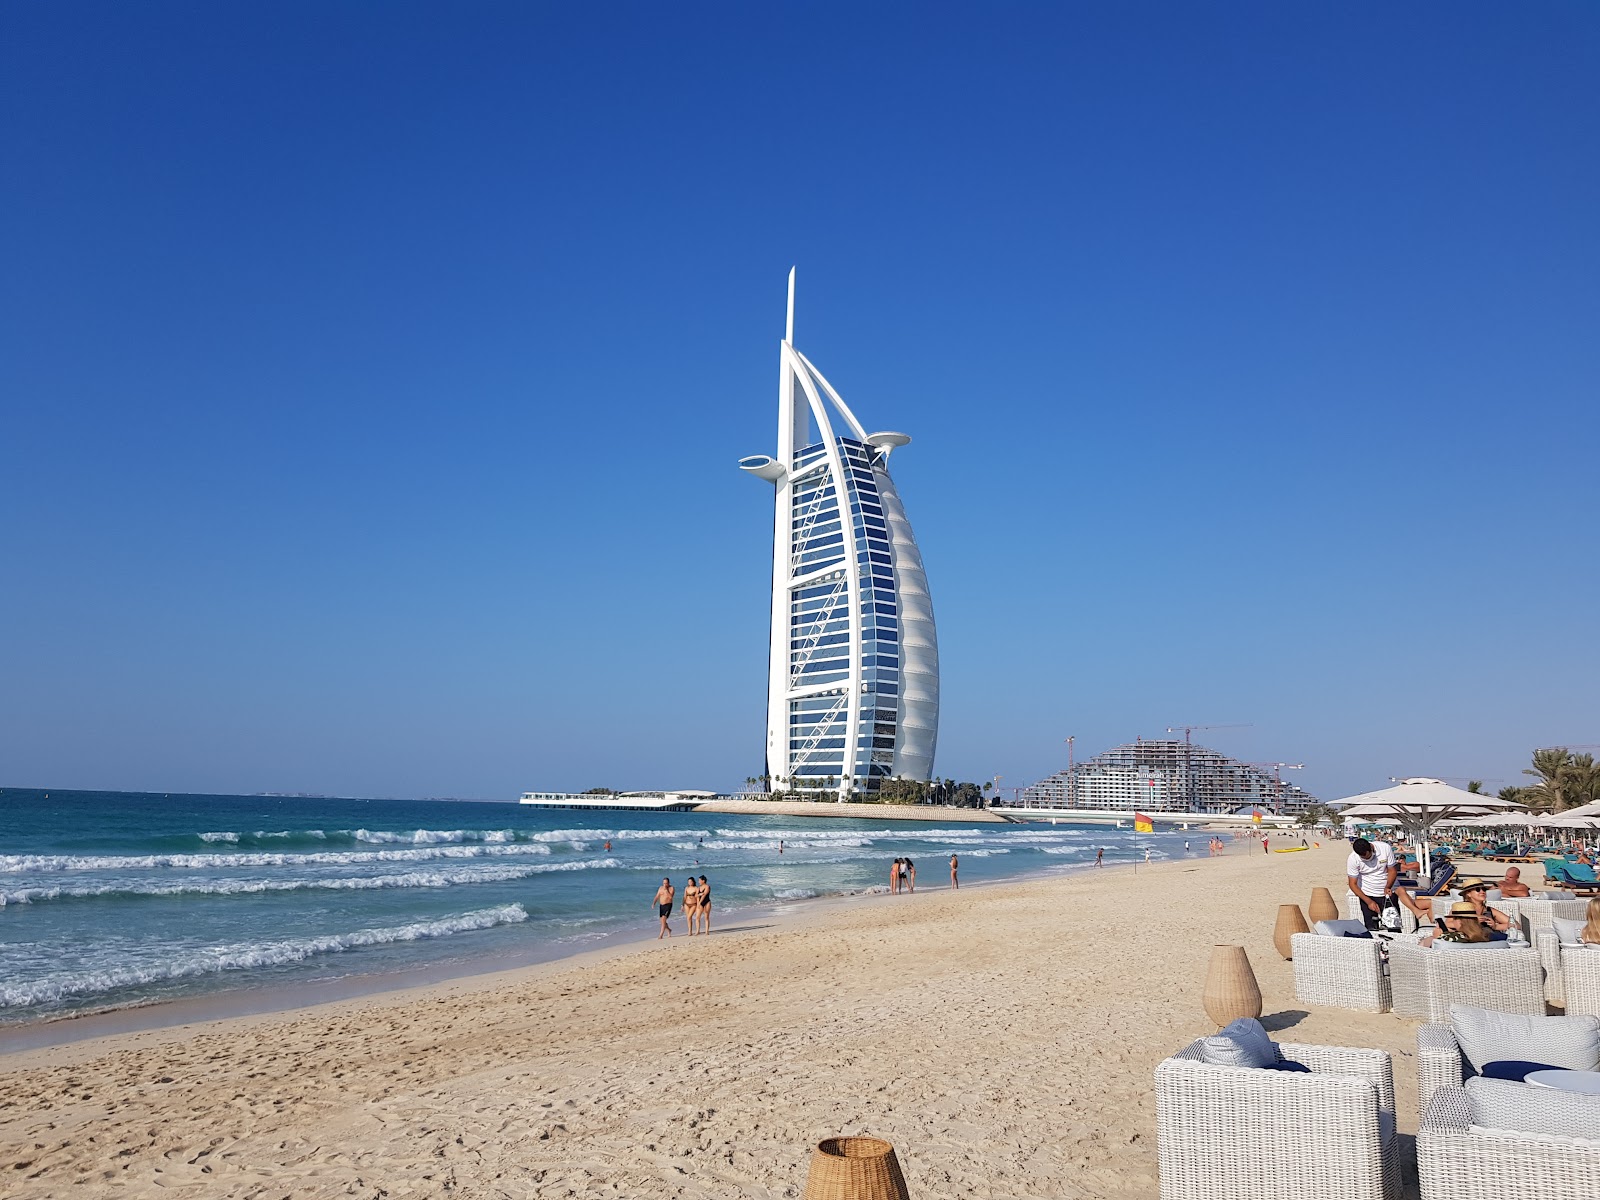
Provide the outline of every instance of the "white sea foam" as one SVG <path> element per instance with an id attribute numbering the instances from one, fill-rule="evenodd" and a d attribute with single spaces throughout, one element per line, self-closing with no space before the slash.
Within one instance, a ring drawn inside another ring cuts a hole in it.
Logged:
<path id="1" fill-rule="evenodd" d="M 0 855 L 0 872 L 131 870 L 169 868 L 195 870 L 250 867 L 363 864 L 381 862 L 414 862 L 448 858 L 463 859 L 552 854 L 548 844 L 519 843 L 511 845 L 441 845 L 392 850 L 288 852 L 260 852 L 136 855 Z"/>
<path id="2" fill-rule="evenodd" d="M 527 920 L 527 911 L 519 904 L 510 904 L 429 921 L 308 938 L 217 946 L 199 950 L 182 959 L 171 959 L 107 969 L 64 973 L 21 984 L 0 984 L 0 1007 L 23 1007 L 67 998 L 102 994 L 123 988 L 231 971 L 285 965 L 323 954 L 343 952 L 355 948 L 449 936 Z"/>
<path id="3" fill-rule="evenodd" d="M 452 870 L 428 870 L 376 876 L 333 877 L 310 879 L 231 880 L 161 883 L 134 882 L 76 886 L 69 885 L 26 887 L 0 891 L 0 906 L 35 903 L 64 898 L 92 898 L 114 896 L 238 895 L 315 890 L 358 891 L 398 888 L 437 888 L 512 881 L 548 873 L 620 867 L 615 859 L 594 860 Z"/>
<path id="4" fill-rule="evenodd" d="M 686 842 L 670 842 L 671 848 L 679 850 L 727 850 L 742 851 L 765 850 L 776 851 L 779 847 L 779 840 L 741 840 L 713 839 L 702 843 Z M 872 840 L 858 836 L 854 838 L 833 838 L 821 840 L 783 839 L 784 849 L 816 849 L 827 850 L 845 848 L 860 848 L 873 845 Z"/>
<path id="5" fill-rule="evenodd" d="M 211 843 L 221 842 L 226 843 L 238 843 L 240 836 L 238 832 L 203 832 L 198 836 L 204 841 Z"/>
<path id="6" fill-rule="evenodd" d="M 820 894 L 814 890 L 803 888 L 791 888 L 775 891 L 773 895 L 774 899 L 790 901 L 815 898 Z"/>

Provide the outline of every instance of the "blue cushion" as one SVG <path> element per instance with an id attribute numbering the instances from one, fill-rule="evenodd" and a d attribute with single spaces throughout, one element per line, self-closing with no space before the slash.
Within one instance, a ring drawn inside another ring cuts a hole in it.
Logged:
<path id="1" fill-rule="evenodd" d="M 1485 1063 L 1481 1071 L 1482 1076 L 1493 1079 L 1509 1080 L 1519 1082 L 1524 1081 L 1527 1075 L 1535 1071 L 1559 1069 L 1548 1064 L 1521 1060 L 1500 1060 Z"/>
<path id="2" fill-rule="evenodd" d="M 1277 1046 L 1273 1043 L 1259 1020 L 1252 1018 L 1240 1018 L 1219 1031 L 1217 1035 L 1202 1039 L 1202 1054 L 1205 1062 L 1212 1065 L 1238 1067 L 1263 1068 L 1279 1061 L 1280 1056 Z"/>
<path id="3" fill-rule="evenodd" d="M 1288 1073 L 1311 1073 L 1311 1068 L 1301 1063 L 1281 1059 L 1278 1061 L 1267 1065 L 1265 1069 L 1280 1071 Z M 1530 1065 L 1530 1070 L 1535 1069 Z"/>

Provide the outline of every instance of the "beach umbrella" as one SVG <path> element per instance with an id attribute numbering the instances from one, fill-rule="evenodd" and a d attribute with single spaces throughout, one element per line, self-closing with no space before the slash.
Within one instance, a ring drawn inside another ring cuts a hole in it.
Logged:
<path id="1" fill-rule="evenodd" d="M 1349 797 L 1333 803 L 1343 820 L 1387 817 L 1395 819 L 1415 844 L 1423 874 L 1431 872 L 1428 838 L 1429 831 L 1441 821 L 1465 816 L 1486 815 L 1508 810 L 1525 813 L 1521 805 L 1492 796 L 1469 792 L 1432 778 L 1417 777 L 1399 781 L 1394 786 Z"/>

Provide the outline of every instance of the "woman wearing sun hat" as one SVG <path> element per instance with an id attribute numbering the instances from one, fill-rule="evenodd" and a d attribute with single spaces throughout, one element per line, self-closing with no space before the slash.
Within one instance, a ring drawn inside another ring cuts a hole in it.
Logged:
<path id="1" fill-rule="evenodd" d="M 1458 889 L 1462 900 L 1472 905 L 1479 919 L 1487 927 L 1493 931 L 1505 933 L 1510 929 L 1510 919 L 1507 914 L 1489 906 L 1487 899 L 1488 885 L 1484 880 L 1477 878 L 1469 878 L 1461 881 Z"/>

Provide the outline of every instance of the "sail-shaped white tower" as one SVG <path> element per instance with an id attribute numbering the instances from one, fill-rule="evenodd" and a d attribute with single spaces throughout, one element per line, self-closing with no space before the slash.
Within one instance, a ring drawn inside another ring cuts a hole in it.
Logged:
<path id="1" fill-rule="evenodd" d="M 891 451 L 911 441 L 901 432 L 868 433 L 822 374 L 793 344 L 795 272 L 790 270 L 785 338 L 781 342 L 777 454 L 743 457 L 738 466 L 775 486 L 775 517 L 766 759 L 770 790 L 833 790 L 842 800 L 854 793 L 875 794 L 888 778 L 931 779 L 937 733 L 939 697 L 938 649 L 932 607 L 921 557 L 887 465 Z"/>

